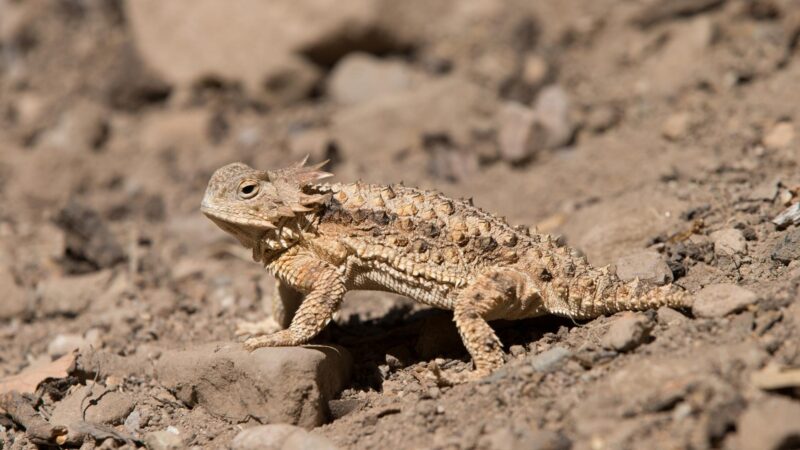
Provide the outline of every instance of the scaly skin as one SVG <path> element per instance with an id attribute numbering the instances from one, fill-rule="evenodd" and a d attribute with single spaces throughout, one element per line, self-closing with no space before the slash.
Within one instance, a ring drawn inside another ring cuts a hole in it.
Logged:
<path id="1" fill-rule="evenodd" d="M 520 319 L 552 314 L 578 319 L 588 319 L 625 310 L 644 310 L 663 306 L 690 307 L 688 294 L 673 285 L 647 289 L 637 281 L 624 283 L 606 268 L 593 268 L 576 251 L 559 245 L 549 236 L 510 226 L 502 219 L 476 208 L 468 201 L 450 199 L 438 193 L 396 185 L 344 184 L 319 184 L 314 182 L 331 175 L 315 166 L 307 167 L 302 162 L 289 168 L 273 171 L 258 171 L 238 162 L 221 168 L 212 176 L 202 203 L 202 211 L 221 228 L 238 238 L 279 281 L 276 317 L 286 329 L 271 334 L 249 338 L 244 344 L 250 349 L 268 346 L 292 346 L 308 342 L 330 321 L 348 290 L 382 290 L 398 293 L 434 307 L 453 310 L 455 322 L 476 369 L 455 382 L 482 377 L 503 364 L 502 344 L 486 321 L 497 319 Z"/>

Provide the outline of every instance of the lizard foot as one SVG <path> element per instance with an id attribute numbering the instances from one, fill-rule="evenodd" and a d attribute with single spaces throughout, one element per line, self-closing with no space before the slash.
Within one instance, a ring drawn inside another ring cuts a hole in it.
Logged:
<path id="1" fill-rule="evenodd" d="M 254 337 L 245 340 L 244 346 L 247 350 L 252 351 L 262 347 L 279 347 L 300 345 L 300 343 L 293 335 L 291 331 L 287 329 L 288 330 L 282 330 L 271 334 Z"/>
<path id="2" fill-rule="evenodd" d="M 283 328 L 271 317 L 265 319 L 257 322 L 241 322 L 236 326 L 235 334 L 237 337 L 248 336 L 255 336 L 268 335 L 277 332 Z"/>

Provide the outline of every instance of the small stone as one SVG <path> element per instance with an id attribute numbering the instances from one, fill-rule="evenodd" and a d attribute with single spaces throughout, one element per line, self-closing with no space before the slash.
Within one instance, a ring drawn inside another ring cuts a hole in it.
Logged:
<path id="1" fill-rule="evenodd" d="M 742 287 L 732 284 L 714 284 L 704 288 L 695 295 L 695 299 L 692 309 L 693 314 L 698 317 L 713 318 L 723 317 L 729 314 L 740 311 L 757 302 L 758 296 L 751 291 Z"/>
<path id="2" fill-rule="evenodd" d="M 514 356 L 517 357 L 525 355 L 526 351 L 525 352 L 525 347 L 521 345 L 512 345 L 509 349 L 509 353 Z"/>
<path id="3" fill-rule="evenodd" d="M 500 128 L 498 137 L 500 154 L 504 160 L 514 164 L 523 162 L 534 156 L 543 146 L 546 132 L 534 111 L 518 103 L 510 102 L 505 104 L 499 113 Z"/>
<path id="4" fill-rule="evenodd" d="M 180 436 L 165 430 L 152 432 L 145 435 L 144 440 L 145 446 L 150 450 L 179 450 L 185 447 L 182 439 Z"/>
<path id="5" fill-rule="evenodd" d="M 54 359 L 78 349 L 84 345 L 86 341 L 81 335 L 73 334 L 60 334 L 53 338 L 48 345 L 47 352 L 50 357 Z"/>
<path id="6" fill-rule="evenodd" d="M 379 59 L 366 53 L 351 53 L 338 62 L 328 78 L 327 91 L 335 102 L 345 105 L 350 105 L 368 101 L 386 95 L 407 90 L 412 87 L 419 77 L 405 62 L 398 60 Z"/>
<path id="7" fill-rule="evenodd" d="M 537 371 L 547 373 L 555 370 L 572 355 L 572 352 L 566 348 L 561 346 L 556 346 L 550 349 L 532 357 L 531 362 L 532 367 Z"/>
<path id="8" fill-rule="evenodd" d="M 727 228 L 710 233 L 710 237 L 714 244 L 714 250 L 716 254 L 729 256 L 738 255 L 745 255 L 747 252 L 747 243 L 742 231 L 732 228 Z"/>
<path id="9" fill-rule="evenodd" d="M 568 144 L 572 139 L 574 131 L 574 125 L 570 119 L 570 105 L 568 95 L 564 89 L 556 85 L 552 85 L 542 88 L 534 104 L 533 109 L 546 132 L 546 137 L 544 141 L 544 147 L 552 149 L 562 147 Z"/>
<path id="10" fill-rule="evenodd" d="M 141 429 L 142 421 L 140 412 L 137 410 L 132 411 L 124 421 L 124 426 L 127 431 L 134 435 L 139 433 Z"/>
<path id="11" fill-rule="evenodd" d="M 653 327 L 652 322 L 643 313 L 624 313 L 618 317 L 613 319 L 611 325 L 601 340 L 603 347 L 621 352 L 629 351 L 637 347 L 646 341 L 649 337 Z"/>
<path id="12" fill-rule="evenodd" d="M 612 106 L 602 105 L 591 109 L 586 118 L 586 125 L 589 130 L 596 133 L 601 133 L 613 127 L 620 119 L 619 114 Z"/>
<path id="13" fill-rule="evenodd" d="M 535 87 L 541 86 L 547 79 L 550 73 L 550 68 L 546 60 L 540 56 L 535 54 L 530 54 L 525 57 L 523 64 L 522 77 L 523 81 L 530 86 Z"/>
<path id="14" fill-rule="evenodd" d="M 281 450 L 337 450 L 337 447 L 330 441 L 326 438 L 314 432 L 296 432 L 298 433 L 293 433 L 287 438 L 282 447 Z"/>
<path id="15" fill-rule="evenodd" d="M 616 271 L 618 277 L 623 281 L 627 282 L 632 281 L 637 278 L 647 283 L 657 285 L 664 285 L 673 281 L 673 274 L 667 263 L 659 253 L 653 251 L 645 250 L 626 256 L 619 258 L 616 262 Z"/>
<path id="16" fill-rule="evenodd" d="M 781 397 L 769 397 L 763 401 L 750 405 L 744 413 L 740 416 L 737 428 L 738 448 L 745 449 L 752 449 L 775 450 L 793 448 L 797 448 L 797 444 L 800 439 L 800 423 L 797 419 L 800 415 L 800 402 L 794 401 Z"/>
<path id="17" fill-rule="evenodd" d="M 285 442 L 291 434 L 299 432 L 306 433 L 302 428 L 286 424 L 267 424 L 246 429 L 238 433 L 231 442 L 231 450 L 256 450 L 260 449 L 269 450 L 280 450 Z"/>
<path id="18" fill-rule="evenodd" d="M 685 112 L 681 112 L 673 114 L 667 118 L 662 127 L 662 135 L 669 140 L 678 140 L 686 137 L 690 129 L 691 123 L 691 116 Z"/>
<path id="19" fill-rule="evenodd" d="M 677 311 L 669 307 L 664 306 L 657 309 L 657 321 L 662 324 L 675 325 L 683 323 L 688 320 L 684 315 Z"/>
<path id="20" fill-rule="evenodd" d="M 769 130 L 763 139 L 763 144 L 770 149 L 781 149 L 786 148 L 793 142 L 795 135 L 795 131 L 792 123 L 783 121 L 778 123 Z"/>
<path id="21" fill-rule="evenodd" d="M 771 221 L 779 228 L 784 228 L 791 224 L 800 224 L 800 202 L 794 204 L 782 212 Z"/>
<path id="22" fill-rule="evenodd" d="M 788 264 L 791 262 L 800 258 L 800 228 L 794 228 L 785 234 L 782 240 L 779 241 L 774 248 L 771 254 L 771 258 L 784 264 Z"/>

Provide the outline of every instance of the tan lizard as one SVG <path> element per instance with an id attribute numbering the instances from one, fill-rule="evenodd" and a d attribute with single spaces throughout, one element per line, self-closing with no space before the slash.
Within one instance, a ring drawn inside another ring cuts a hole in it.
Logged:
<path id="1" fill-rule="evenodd" d="M 332 174 L 321 171 L 322 164 L 306 167 L 304 161 L 285 169 L 260 171 L 238 162 L 222 167 L 213 174 L 202 202 L 202 213 L 253 251 L 253 257 L 278 278 L 284 309 L 297 309 L 287 329 L 245 340 L 248 349 L 272 346 L 293 346 L 308 342 L 328 324 L 348 290 L 382 290 L 402 294 L 422 303 L 453 311 L 455 323 L 476 368 L 460 380 L 482 377 L 504 364 L 502 345 L 487 321 L 498 319 L 520 319 L 551 314 L 582 320 L 625 310 L 642 310 L 664 306 L 689 307 L 689 295 L 674 285 L 650 288 L 635 281 L 623 284 L 608 268 L 593 268 L 578 252 L 556 243 L 551 237 L 510 226 L 507 222 L 472 205 L 470 201 L 451 199 L 441 194 L 398 185 L 316 183 Z M 305 294 L 298 308 L 295 292 Z"/>

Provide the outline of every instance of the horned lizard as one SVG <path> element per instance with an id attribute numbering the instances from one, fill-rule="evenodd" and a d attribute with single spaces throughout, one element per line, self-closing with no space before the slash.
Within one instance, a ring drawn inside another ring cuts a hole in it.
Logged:
<path id="1" fill-rule="evenodd" d="M 551 314 L 582 320 L 626 310 L 641 310 L 663 306 L 689 307 L 689 295 L 677 286 L 646 287 L 637 280 L 625 283 L 606 267 L 594 268 L 576 251 L 560 244 L 548 235 L 529 232 L 474 206 L 471 201 L 450 199 L 442 194 L 398 185 L 379 185 L 359 183 L 317 183 L 331 174 L 320 170 L 324 163 L 306 167 L 305 160 L 285 169 L 260 171 L 241 163 L 228 164 L 213 173 L 202 201 L 202 213 L 252 251 L 253 260 L 262 263 L 279 281 L 278 315 L 290 318 L 288 328 L 270 334 L 251 337 L 244 342 L 248 349 L 276 346 L 293 346 L 308 342 L 326 326 L 340 305 L 347 290 L 380 290 L 398 293 L 431 306 L 452 310 L 458 331 L 475 365 L 474 371 L 451 378 L 474 379 L 485 376 L 504 363 L 502 345 L 487 321 L 498 319 L 520 319 Z M 305 294 L 300 303 L 297 293 Z"/>

